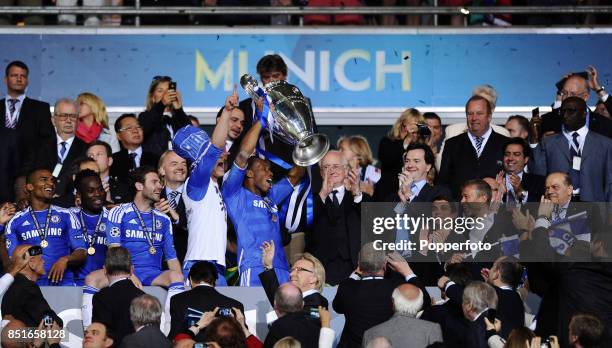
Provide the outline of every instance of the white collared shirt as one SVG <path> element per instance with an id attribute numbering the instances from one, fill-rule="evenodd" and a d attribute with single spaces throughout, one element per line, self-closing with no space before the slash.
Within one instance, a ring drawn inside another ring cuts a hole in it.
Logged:
<path id="1" fill-rule="evenodd" d="M 563 127 L 563 134 L 568 141 L 568 144 L 570 149 L 574 146 L 573 143 L 573 132 L 577 132 L 579 136 L 578 137 L 577 139 L 579 144 L 579 149 L 575 149 L 579 153 L 581 154 L 583 150 L 586 137 L 588 130 L 588 129 L 585 123 L 585 125 L 579 129 L 575 131 L 569 131 L 565 130 L 565 127 Z"/>
<path id="2" fill-rule="evenodd" d="M 128 154 L 135 153 L 136 153 L 135 161 L 136 165 L 136 168 L 139 168 L 140 166 L 142 154 L 143 150 L 142 151 L 142 146 L 139 146 L 139 147 L 132 151 L 133 150 L 128 150 Z"/>
<path id="3" fill-rule="evenodd" d="M 174 198 L 176 206 L 177 204 L 178 206 L 178 201 L 183 193 L 184 187 L 184 183 L 180 185 L 175 189 L 174 190 L 168 187 L 165 188 L 166 193 L 166 197 L 170 198 L 170 193 L 176 191 L 180 193 L 180 195 L 178 195 Z"/>
<path id="4" fill-rule="evenodd" d="M 228 139 L 227 141 L 226 139 L 225 146 L 225 151 L 229 152 L 232 145 L 233 145 L 234 141 Z"/>
<path id="5" fill-rule="evenodd" d="M 68 153 L 73 142 L 75 137 L 73 136 L 65 140 L 60 137 L 60 136 L 56 134 L 57 156 L 58 154 L 59 163 L 63 163 L 68 154 Z M 61 145 L 62 141 L 66 143 L 66 150 L 63 156 L 61 154 L 61 150 L 62 146 Z"/>
<path id="6" fill-rule="evenodd" d="M 311 290 L 304 291 L 302 294 L 302 296 L 303 298 L 312 294 L 319 293 L 319 291 L 315 289 L 309 289 Z"/>
<path id="7" fill-rule="evenodd" d="M 341 204 L 345 193 L 346 189 L 344 185 L 340 185 L 342 186 L 336 187 L 332 189 L 337 191 L 336 196 L 338 200 L 339 204 Z M 354 197 L 354 203 L 360 203 L 362 199 L 362 194 L 359 195 Z M 332 200 L 333 203 L 333 191 L 327 196 Z"/>
<path id="8" fill-rule="evenodd" d="M 22 107 L 25 98 L 25 94 L 21 94 L 23 95 L 20 95 L 16 98 L 14 98 L 8 95 L 5 96 L 5 105 L 6 119 L 9 119 L 14 120 L 15 125 L 16 125 L 19 119 L 20 111 Z M 10 105 L 12 104 L 8 101 L 11 99 L 15 99 L 19 100 L 20 101 L 15 104 L 16 109 L 14 113 L 11 118 L 10 109 Z"/>
<path id="9" fill-rule="evenodd" d="M 427 183 L 426 179 L 421 179 L 421 180 L 414 182 L 411 185 L 411 192 L 414 194 L 410 197 L 410 201 L 411 201 L 416 197 L 417 197 L 422 189 L 426 184 Z M 416 186 L 415 187 L 413 191 L 412 186 Z"/>
<path id="10" fill-rule="evenodd" d="M 477 153 L 477 157 L 480 157 L 492 132 L 492 127 L 489 126 L 488 130 L 482 135 L 483 140 L 480 150 L 481 151 L 477 151 L 476 142 L 476 137 L 472 133 L 468 131 L 467 133 L 470 140 L 473 146 L 473 147 Z"/>

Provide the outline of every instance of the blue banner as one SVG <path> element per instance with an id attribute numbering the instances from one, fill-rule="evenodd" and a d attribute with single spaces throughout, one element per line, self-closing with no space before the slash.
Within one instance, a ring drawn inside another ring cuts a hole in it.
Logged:
<path id="1" fill-rule="evenodd" d="M 499 93 L 498 106 L 548 105 L 554 100 L 556 80 L 569 71 L 584 71 L 587 65 L 593 65 L 599 70 L 601 83 L 608 86 L 612 71 L 612 33 L 590 34 L 586 31 L 569 34 L 450 34 L 380 33 L 366 34 L 307 31 L 283 34 L 244 28 L 244 33 L 234 30 L 215 34 L 211 31 L 193 34 L 74 34 L 0 34 L 0 51 L 5 64 L 14 59 L 24 60 L 31 67 L 29 96 L 52 102 L 64 96 L 74 97 L 85 90 L 101 96 L 109 106 L 144 106 L 148 86 L 154 75 L 170 75 L 176 80 L 186 107 L 220 107 L 243 73 L 255 74 L 256 63 L 264 54 L 273 52 L 281 54 L 289 65 L 289 81 L 297 85 L 316 107 L 339 108 L 355 107 L 462 106 L 475 85 L 492 84 Z"/>

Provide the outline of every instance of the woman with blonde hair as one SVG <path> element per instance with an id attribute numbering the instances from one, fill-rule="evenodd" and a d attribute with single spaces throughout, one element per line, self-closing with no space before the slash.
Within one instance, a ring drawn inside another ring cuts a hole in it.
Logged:
<path id="1" fill-rule="evenodd" d="M 360 135 L 355 135 L 353 136 L 344 136 L 339 139 L 337 143 L 337 147 L 348 161 L 350 167 L 360 179 L 360 191 L 372 196 L 374 193 L 374 186 L 380 179 L 382 171 L 374 166 L 374 161 L 369 143 L 366 138 Z"/>
<path id="2" fill-rule="evenodd" d="M 418 124 L 426 124 L 422 114 L 416 109 L 410 108 L 405 110 L 395 122 L 388 134 L 381 139 L 378 150 L 378 159 L 380 163 L 381 178 L 376 187 L 374 198 L 375 201 L 385 201 L 397 192 L 399 183 L 398 176 L 403 166 L 403 155 L 405 150 L 410 143 L 423 141 L 419 138 L 418 129 Z"/>
<path id="3" fill-rule="evenodd" d="M 109 126 L 109 120 L 105 105 L 101 98 L 89 92 L 85 92 L 78 95 L 76 102 L 79 107 L 79 121 L 76 132 L 76 137 L 84 141 L 85 143 L 90 144 L 97 140 L 105 142 L 110 145 L 113 152 L 119 151 L 120 149 L 117 137 L 113 128 Z"/>

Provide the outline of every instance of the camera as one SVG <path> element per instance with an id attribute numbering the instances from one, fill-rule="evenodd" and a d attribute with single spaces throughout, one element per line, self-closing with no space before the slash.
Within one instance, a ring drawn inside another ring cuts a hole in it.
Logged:
<path id="1" fill-rule="evenodd" d="M 43 323 L 45 327 L 49 327 L 53 326 L 53 322 L 54 322 L 53 318 L 49 315 L 45 315 L 43 319 Z"/>
<path id="2" fill-rule="evenodd" d="M 174 81 L 171 81 L 169 84 L 169 90 L 173 90 L 176 91 L 177 85 L 178 84 Z"/>
<path id="3" fill-rule="evenodd" d="M 550 339 L 544 339 L 541 341 L 540 348 L 552 348 L 552 343 L 551 345 Z"/>
<path id="4" fill-rule="evenodd" d="M 320 314 L 318 310 L 318 308 L 310 307 L 312 308 L 305 308 L 304 311 L 308 319 L 320 320 Z"/>
<path id="5" fill-rule="evenodd" d="M 207 343 L 195 343 L 193 346 L 193 348 L 207 348 L 212 347 Z"/>
<path id="6" fill-rule="evenodd" d="M 418 135 L 419 137 L 424 139 L 430 137 L 431 135 L 431 131 L 429 127 L 425 124 L 417 124 L 418 130 L 417 129 Z"/>
<path id="7" fill-rule="evenodd" d="M 232 309 L 230 308 L 220 308 L 218 312 L 217 313 L 218 316 L 225 317 L 231 317 L 233 316 Z"/>

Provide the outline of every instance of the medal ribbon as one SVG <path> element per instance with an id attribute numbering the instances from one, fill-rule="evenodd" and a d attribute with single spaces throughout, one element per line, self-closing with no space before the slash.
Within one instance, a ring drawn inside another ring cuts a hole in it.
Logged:
<path id="1" fill-rule="evenodd" d="M 88 245 L 89 248 L 93 247 L 95 241 L 95 237 L 98 232 L 99 232 L 99 228 L 103 215 L 103 210 L 100 214 L 96 223 L 93 234 L 92 235 L 91 241 L 89 241 L 88 234 L 88 230 L 83 217 L 83 214 L 82 209 L 79 213 L 80 220 L 82 227 L 83 235 L 85 240 Z"/>
<path id="2" fill-rule="evenodd" d="M 45 227 L 44 230 L 40 228 L 39 222 L 37 220 L 33 210 L 32 207 L 29 207 L 29 212 L 33 220 L 38 233 L 42 241 L 43 241 L 47 238 L 46 237 L 50 223 L 51 215 L 52 211 L 52 207 L 53 206 L 49 205 L 45 223 Z"/>
<path id="3" fill-rule="evenodd" d="M 137 216 L 144 234 L 150 247 L 154 247 L 153 243 L 153 239 L 152 235 L 155 233 L 156 225 L 155 213 L 154 213 L 153 209 L 151 210 L 152 216 L 152 230 L 149 235 L 149 232 L 141 215 L 139 210 L 138 209 L 135 204 L 132 204 L 134 211 L 135 212 Z"/>

